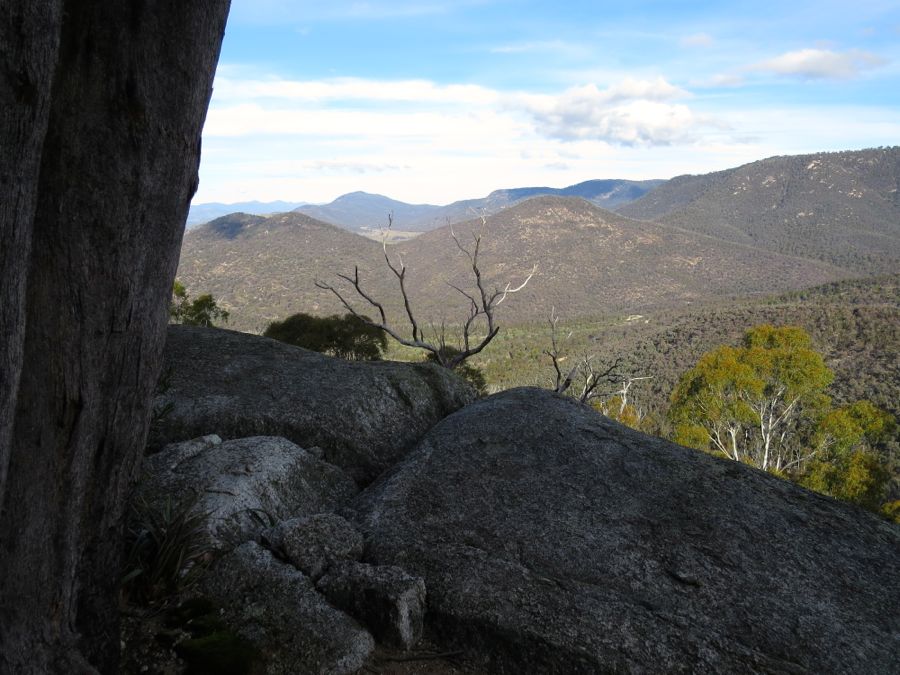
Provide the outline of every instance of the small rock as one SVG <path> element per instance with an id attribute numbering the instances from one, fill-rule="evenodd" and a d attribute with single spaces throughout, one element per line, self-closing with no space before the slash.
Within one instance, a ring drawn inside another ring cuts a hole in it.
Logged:
<path id="1" fill-rule="evenodd" d="M 350 617 L 334 608 L 317 592 L 308 578 L 290 565 L 282 563 L 255 542 L 247 542 L 219 560 L 202 580 L 203 591 L 224 608 L 223 621 L 241 637 L 260 649 L 264 656 L 267 675 L 303 673 L 337 675 L 353 673 L 363 666 L 374 648 L 373 637 Z"/>
<path id="2" fill-rule="evenodd" d="M 424 581 L 419 577 L 411 576 L 402 569 L 394 566 L 376 566 L 348 561 L 334 564 L 317 584 L 317 589 L 326 596 L 331 603 L 358 619 L 374 634 L 378 642 L 392 647 L 408 650 L 415 646 L 422 636 L 424 619 L 426 594 Z"/>
<path id="3" fill-rule="evenodd" d="M 332 513 L 322 513 L 316 515 L 288 520 L 265 533 L 265 541 L 299 569 L 314 579 L 318 578 L 335 562 L 341 560 L 358 560 L 362 555 L 364 542 L 361 534 L 351 524 L 341 517 Z"/>

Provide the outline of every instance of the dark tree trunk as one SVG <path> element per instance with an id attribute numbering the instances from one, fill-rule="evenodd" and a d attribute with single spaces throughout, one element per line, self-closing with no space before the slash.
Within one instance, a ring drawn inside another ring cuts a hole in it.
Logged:
<path id="1" fill-rule="evenodd" d="M 42 147 L 49 117 L 50 92 L 58 47 L 58 26 L 61 13 L 61 0 L 43 3 L 25 2 L 0 2 L 0 143 L 0 506 L 3 502 L 17 387 L 21 371 L 24 336 L 26 264 L 30 254 L 31 228 L 37 199 L 37 185 Z"/>
<path id="2" fill-rule="evenodd" d="M 115 671 L 118 655 L 117 593 L 123 509 L 140 463 L 152 392 L 159 370 L 168 301 L 189 202 L 195 190 L 200 138 L 229 0 L 131 0 L 127 2 L 2 0 L 0 35 L 2 131 L 0 232 L 3 236 L 2 380 L 0 384 L 0 497 L 0 673 Z M 19 195 L 20 207 L 6 201 L 8 194 Z M 19 102 L 8 112 L 8 100 Z"/>

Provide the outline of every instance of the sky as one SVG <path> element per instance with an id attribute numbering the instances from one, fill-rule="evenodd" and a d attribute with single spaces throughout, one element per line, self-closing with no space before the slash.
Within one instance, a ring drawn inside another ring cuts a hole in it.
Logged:
<path id="1" fill-rule="evenodd" d="M 193 203 L 284 200 L 320 203 L 359 189 L 408 202 L 440 204 L 484 196 L 494 189 L 531 186 L 561 187 L 592 179 L 650 179 L 711 172 L 778 155 L 900 145 L 900 3 L 896 0 L 710 2 L 706 1 L 548 2 L 521 0 L 373 0 L 369 2 L 286 0 L 233 0 L 203 136 L 200 187 Z"/>

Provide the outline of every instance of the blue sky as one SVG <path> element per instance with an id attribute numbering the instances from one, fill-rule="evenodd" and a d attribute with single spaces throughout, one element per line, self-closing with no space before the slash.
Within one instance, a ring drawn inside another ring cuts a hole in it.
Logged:
<path id="1" fill-rule="evenodd" d="M 483 196 L 495 188 L 540 185 L 559 187 L 594 178 L 666 178 L 685 173 L 706 173 L 770 156 L 900 144 L 900 2 L 704 2 L 550 2 L 503 0 L 320 2 L 277 0 L 233 0 L 204 136 L 201 183 L 195 202 L 261 200 L 328 201 L 346 192 L 363 189 L 411 202 L 442 203 Z"/>

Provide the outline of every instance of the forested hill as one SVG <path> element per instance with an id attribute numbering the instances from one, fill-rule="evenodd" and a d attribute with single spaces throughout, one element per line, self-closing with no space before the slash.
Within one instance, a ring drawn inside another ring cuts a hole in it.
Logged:
<path id="1" fill-rule="evenodd" d="M 782 253 L 826 261 L 861 274 L 890 273 L 900 266 L 900 146 L 867 150 L 769 158 L 732 169 L 698 176 L 690 175 L 673 178 L 638 200 L 617 208 L 619 212 L 630 217 L 662 222 L 736 242 L 755 246 Z"/>
<path id="2" fill-rule="evenodd" d="M 516 204 L 487 219 L 479 263 L 488 287 L 520 282 L 536 264 L 535 277 L 519 295 L 502 305 L 502 321 L 507 324 L 547 318 L 552 308 L 565 317 L 571 318 L 681 306 L 718 297 L 768 293 L 797 289 L 846 277 L 848 272 L 822 262 L 796 258 L 656 223 L 631 220 L 578 198 L 539 197 Z M 316 278 L 340 285 L 338 273 L 351 274 L 358 264 L 364 288 L 396 315 L 403 311 L 396 281 L 385 265 L 381 244 L 295 212 L 267 218 L 237 214 L 212 222 L 186 234 L 178 276 L 191 293 L 212 293 L 231 314 L 230 327 L 260 331 L 270 322 L 300 311 L 326 315 L 342 309 L 333 296 L 315 286 Z M 470 265 L 454 243 L 448 226 L 387 249 L 397 262 L 401 258 L 408 268 L 406 283 L 421 322 L 459 323 L 469 314 L 465 299 L 448 284 L 470 290 L 473 282 Z M 472 246 L 471 232 L 483 230 L 479 220 L 456 225 L 455 231 L 465 245 Z"/>
<path id="3" fill-rule="evenodd" d="M 865 398 L 896 415 L 900 414 L 900 274 L 844 281 L 771 297 L 711 303 L 693 308 L 673 309 L 628 316 L 606 317 L 596 321 L 565 321 L 560 333 L 570 335 L 566 347 L 572 355 L 593 354 L 601 364 L 621 359 L 623 371 L 636 376 L 653 376 L 634 385 L 633 400 L 645 409 L 660 414 L 668 408 L 668 399 L 680 376 L 697 362 L 702 354 L 722 344 L 737 345 L 745 331 L 759 324 L 800 325 L 812 335 L 816 348 L 822 352 L 836 376 L 831 392 L 839 405 Z M 553 372 L 548 359 L 541 353 L 550 344 L 547 322 L 511 328 L 500 333 L 493 347 L 474 360 L 484 371 L 490 386 L 500 389 L 527 384 L 547 385 Z"/>

